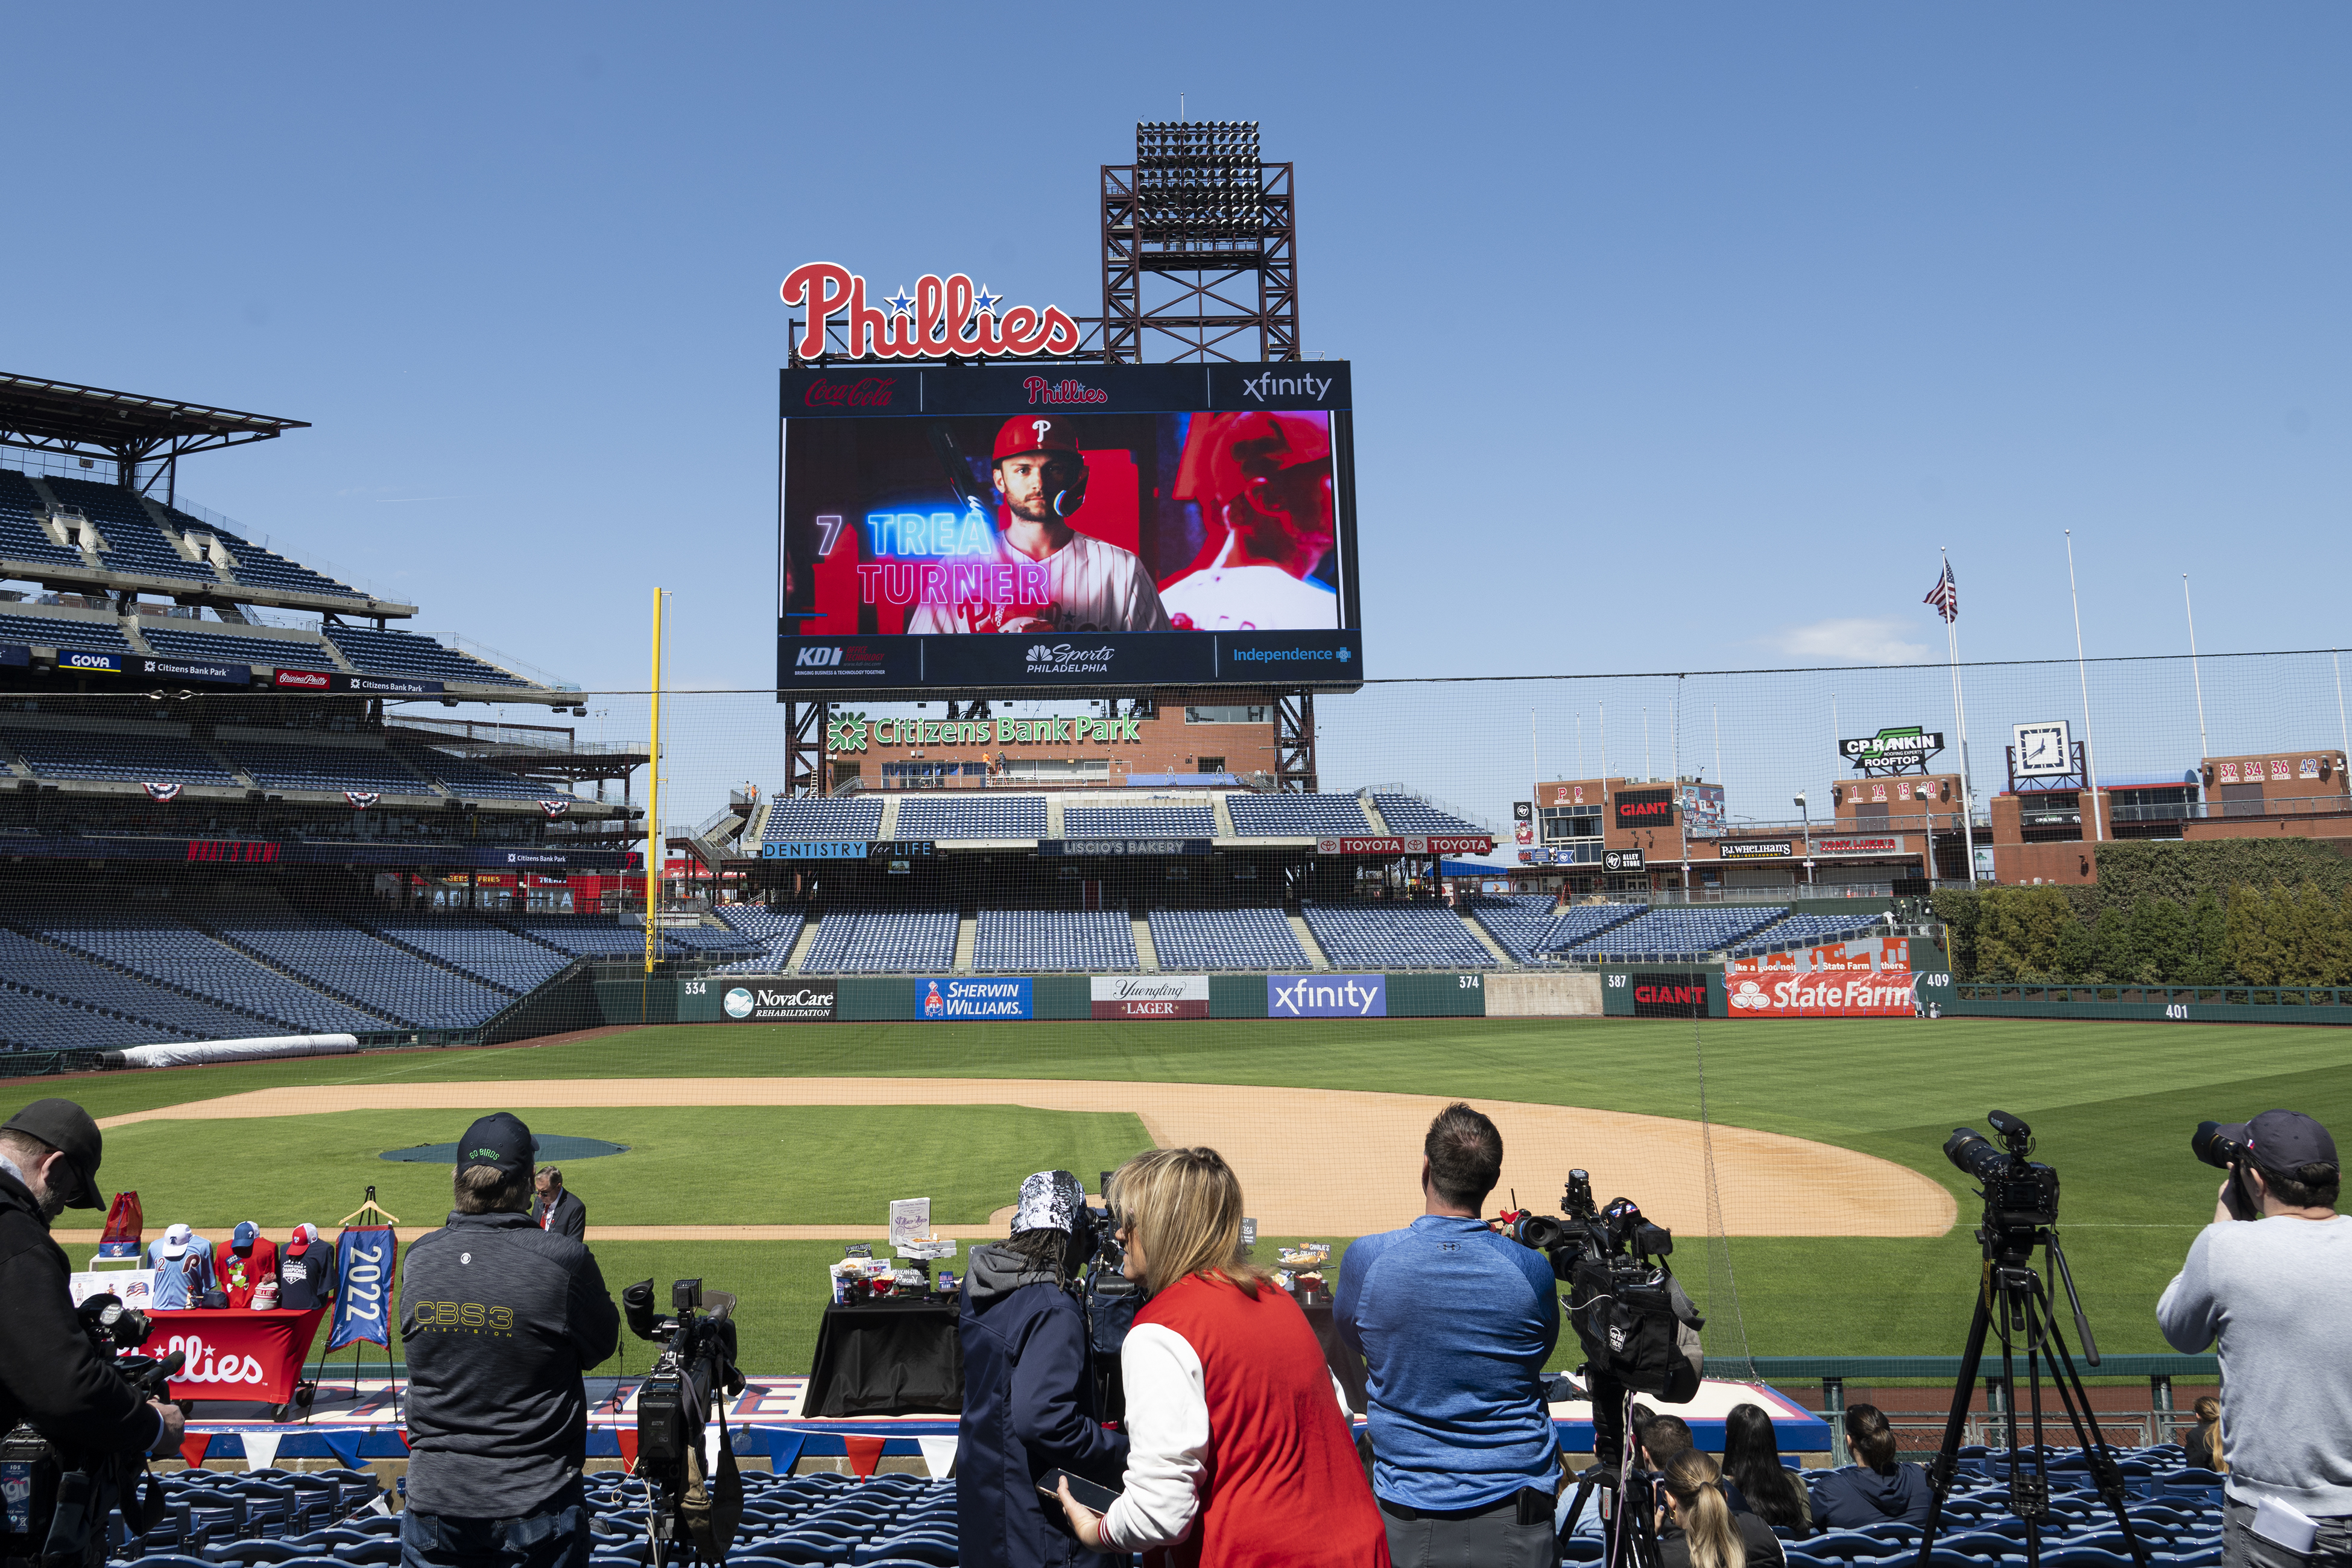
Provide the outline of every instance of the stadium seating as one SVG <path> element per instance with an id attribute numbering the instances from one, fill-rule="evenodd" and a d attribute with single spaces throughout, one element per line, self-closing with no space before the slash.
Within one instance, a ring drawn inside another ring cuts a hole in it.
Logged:
<path id="1" fill-rule="evenodd" d="M 321 630 L 355 668 L 373 675 L 413 678 L 489 687 L 518 687 L 529 684 L 517 677 L 423 636 L 405 632 L 329 624 Z"/>
<path id="2" fill-rule="evenodd" d="M 1171 805 L 1149 806 L 1066 806 L 1064 813 L 1065 838 L 1133 837 L 1213 838 L 1218 836 L 1213 809 L 1208 805 Z"/>
<path id="3" fill-rule="evenodd" d="M 454 795 L 463 799 L 562 799 L 572 793 L 563 784 L 523 779 L 477 762 L 427 747 L 394 747 L 394 753 L 411 767 L 443 784 Z"/>
<path id="4" fill-rule="evenodd" d="M 999 795 L 977 791 L 950 795 L 908 795 L 900 799 L 895 837 L 913 840 L 1013 840 L 1044 838 L 1047 830 L 1046 800 L 1039 795 Z"/>
<path id="5" fill-rule="evenodd" d="M 153 736 L 104 731 L 0 727 L 0 737 L 42 778 L 138 781 L 238 787 L 238 780 L 201 746 L 160 722 Z"/>
<path id="6" fill-rule="evenodd" d="M 1307 907 L 1302 914 L 1333 966 L 1345 969 L 1479 968 L 1495 966 L 1495 956 L 1468 931 L 1454 911 L 1437 905 L 1360 904 Z"/>
<path id="7" fill-rule="evenodd" d="M 1761 930 L 1727 951 L 1734 956 L 1748 955 L 1794 943 L 1829 942 L 1866 933 L 1882 921 L 1883 915 L 1874 913 L 1866 915 L 1793 915 Z"/>
<path id="8" fill-rule="evenodd" d="M 1488 830 L 1443 811 L 1415 796 L 1398 795 L 1375 795 L 1372 801 L 1392 834 L 1427 834 L 1484 836 Z"/>
<path id="9" fill-rule="evenodd" d="M 730 929 L 760 945 L 757 956 L 719 968 L 716 973 L 782 973 L 806 924 L 806 911 L 799 907 L 781 909 L 762 904 L 719 904 L 711 912 Z"/>
<path id="10" fill-rule="evenodd" d="M 110 910 L 55 914 L 34 923 L 18 920 L 18 928 L 109 964 L 276 1025 L 276 1028 L 238 1030 L 240 1034 L 309 1032 L 382 1033 L 397 1026 L 396 1017 L 361 1010 L 247 956 L 183 921 L 162 915 Z"/>
<path id="11" fill-rule="evenodd" d="M 843 799 L 794 797 L 779 795 L 772 798 L 762 836 L 764 840 L 780 842 L 872 840 L 879 836 L 885 804 L 880 796 L 859 796 Z"/>
<path id="12" fill-rule="evenodd" d="M 1309 963 L 1283 912 L 1270 908 L 1208 910 L 1154 910 L 1147 921 L 1161 971 L 1297 971 Z"/>
<path id="13" fill-rule="evenodd" d="M 824 916 L 801 973 L 831 973 L 947 972 L 953 964 L 960 921 L 955 910 L 942 909 L 898 909 L 890 910 L 828 911 Z"/>
<path id="14" fill-rule="evenodd" d="M 1462 909 L 1519 963 L 1539 963 L 1546 949 L 1566 941 L 1581 940 L 1642 914 L 1648 906 L 1637 904 L 1583 905 L 1560 911 L 1550 895 L 1482 895 L 1465 901 Z"/>
<path id="15" fill-rule="evenodd" d="M 237 1037 L 269 1032 L 271 1023 L 123 972 L 12 930 L 0 929 L 0 974 L 17 990 L 55 999 L 74 1010 L 94 1011 L 147 1026 L 152 1039 Z M 54 1039 L 37 1040 L 11 1032 L 12 1044 L 47 1048 L 67 1048 L 86 1043 L 69 1034 L 77 1026 L 70 1016 L 61 1016 L 60 1026 L 68 1032 Z"/>
<path id="16" fill-rule="evenodd" d="M 423 796 L 434 794 L 427 784 L 402 764 L 393 753 L 383 749 L 268 743 L 239 739 L 216 742 L 263 789 L 324 791 L 388 792 Z"/>
<path id="17" fill-rule="evenodd" d="M 1575 958 L 1671 954 L 1694 959 L 1727 949 L 1754 933 L 1784 919 L 1790 912 L 1786 907 L 1685 907 L 1656 908 L 1629 921 L 1613 925 L 1595 935 L 1550 939 L 1549 945 L 1564 949 Z"/>
<path id="18" fill-rule="evenodd" d="M 215 928 L 225 941 L 282 969 L 403 1024 L 433 1030 L 479 1027 L 512 1004 L 514 994 L 423 961 L 358 928 L 286 913 L 217 916 Z"/>
<path id="19" fill-rule="evenodd" d="M 305 640 L 238 636 L 207 629 L 200 632 L 187 629 L 188 622 L 173 624 L 141 624 L 140 632 L 158 658 L 226 662 L 331 672 L 338 668 L 323 645 Z"/>
<path id="20" fill-rule="evenodd" d="M 218 588 L 220 580 L 207 563 L 188 561 L 179 554 L 136 497 L 115 485 L 50 476 L 44 481 L 61 506 L 81 512 L 95 527 L 108 547 L 98 555 L 105 570 L 116 574 L 135 574 Z"/>
<path id="21" fill-rule="evenodd" d="M 539 987 L 571 965 L 571 958 L 488 920 L 461 910 L 442 913 L 377 917 L 364 921 L 366 928 L 388 942 L 416 952 L 519 995 Z"/>
<path id="22" fill-rule="evenodd" d="M 40 498 L 22 473 L 0 468 L 0 558 L 78 567 L 84 563 L 79 552 L 56 543 L 37 521 L 45 509 Z"/>
<path id="23" fill-rule="evenodd" d="M 341 582 L 304 567 L 263 546 L 239 537 L 223 528 L 173 509 L 166 511 L 171 524 L 181 531 L 212 535 L 226 547 L 236 562 L 230 572 L 237 583 L 259 589 L 331 595 L 360 603 L 373 603 L 368 595 Z"/>
<path id="24" fill-rule="evenodd" d="M 973 969 L 984 973 L 1134 971 L 1139 965 L 1130 920 L 1124 912 L 1095 911 L 982 910 L 977 916 Z"/>
<path id="25" fill-rule="evenodd" d="M 1306 837 L 1371 835 L 1373 830 L 1358 797 L 1351 795 L 1278 795 L 1236 794 L 1228 796 L 1228 810 L 1239 837 Z"/>
<path id="26" fill-rule="evenodd" d="M 86 618 L 68 616 L 40 616 L 0 612 L 0 642 L 57 647 L 127 655 L 132 652 L 118 624 L 111 619 Z"/>

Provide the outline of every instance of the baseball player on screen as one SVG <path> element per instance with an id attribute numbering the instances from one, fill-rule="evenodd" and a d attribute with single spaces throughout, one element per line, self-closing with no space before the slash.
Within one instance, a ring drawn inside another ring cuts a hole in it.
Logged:
<path id="1" fill-rule="evenodd" d="M 1161 598 L 1177 629 L 1326 629 L 1339 625 L 1337 595 L 1314 574 L 1337 542 L 1331 453 L 1328 428 L 1315 417 L 1250 412 L 1197 419 L 1180 473 L 1180 495 L 1192 495 L 1223 525 L 1223 536 L 1208 559 L 1162 585 Z"/>
<path id="2" fill-rule="evenodd" d="M 1084 500 L 1088 471 L 1077 444 L 1075 421 L 1065 416 L 1024 415 L 1006 420 L 998 432 L 992 453 L 992 478 L 1009 518 L 996 540 L 1000 561 L 1041 563 L 1046 567 L 1049 604 L 993 605 L 975 600 L 918 604 L 908 617 L 908 633 L 1047 632 L 1165 631 L 1172 627 L 1151 578 L 1135 553 L 1076 531 L 1066 520 Z"/>

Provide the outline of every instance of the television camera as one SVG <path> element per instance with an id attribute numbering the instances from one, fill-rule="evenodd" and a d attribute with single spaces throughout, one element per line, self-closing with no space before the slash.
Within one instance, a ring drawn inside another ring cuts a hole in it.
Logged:
<path id="1" fill-rule="evenodd" d="M 740 1394 L 746 1384 L 737 1363 L 736 1296 L 721 1291 L 704 1292 L 700 1278 L 673 1282 L 670 1316 L 656 1316 L 651 1279 L 630 1284 L 621 1295 L 630 1331 L 662 1348 L 637 1394 L 637 1471 L 646 1484 L 653 1568 L 672 1564 L 723 1563 L 741 1514 L 741 1488 L 718 1396 Z M 718 1441 L 710 1444 L 707 1427 L 718 1426 Z"/>
<path id="2" fill-rule="evenodd" d="M 73 1457 L 59 1451 L 29 1425 L 21 1425 L 0 1438 L 0 1490 L 6 1492 L 5 1518 L 0 1518 L 0 1557 L 27 1559 L 46 1568 L 99 1568 L 108 1554 L 105 1522 L 111 1510 L 120 1509 L 131 1533 L 143 1535 L 162 1520 L 165 1505 L 161 1480 L 147 1471 L 144 1453 Z M 185 1363 L 181 1352 L 159 1359 L 137 1353 L 152 1333 L 152 1321 L 109 1292 L 89 1297 L 77 1310 L 78 1322 L 99 1357 L 131 1385 L 142 1400 L 169 1400 L 169 1383 Z"/>

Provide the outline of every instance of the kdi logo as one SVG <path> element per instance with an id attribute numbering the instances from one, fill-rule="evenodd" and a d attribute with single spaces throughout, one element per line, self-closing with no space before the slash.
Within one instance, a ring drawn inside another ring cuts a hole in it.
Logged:
<path id="1" fill-rule="evenodd" d="M 844 650 L 839 645 L 825 647 L 807 647 L 797 651 L 795 668 L 829 668 L 841 666 L 844 657 Z"/>

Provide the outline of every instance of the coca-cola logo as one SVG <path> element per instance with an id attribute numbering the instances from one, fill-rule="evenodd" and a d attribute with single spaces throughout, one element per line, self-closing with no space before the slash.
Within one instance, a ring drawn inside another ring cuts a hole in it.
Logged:
<path id="1" fill-rule="evenodd" d="M 854 382 L 832 383 L 821 378 L 812 383 L 804 394 L 804 405 L 813 407 L 886 407 L 890 405 L 896 378 L 867 376 Z"/>

